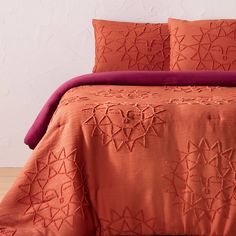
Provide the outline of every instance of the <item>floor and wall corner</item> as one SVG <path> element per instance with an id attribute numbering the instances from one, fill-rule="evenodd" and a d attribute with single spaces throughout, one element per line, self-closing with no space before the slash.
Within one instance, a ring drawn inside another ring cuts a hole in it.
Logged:
<path id="1" fill-rule="evenodd" d="M 0 201 L 6 192 L 15 180 L 15 179 L 19 173 L 21 169 L 21 167 L 0 167 Z"/>

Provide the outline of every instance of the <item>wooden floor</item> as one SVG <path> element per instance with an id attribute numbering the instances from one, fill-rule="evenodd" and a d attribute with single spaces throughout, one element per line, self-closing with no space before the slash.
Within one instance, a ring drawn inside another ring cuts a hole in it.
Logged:
<path id="1" fill-rule="evenodd" d="M 0 200 L 7 191 L 12 184 L 16 178 L 21 169 L 22 168 L 0 168 Z"/>

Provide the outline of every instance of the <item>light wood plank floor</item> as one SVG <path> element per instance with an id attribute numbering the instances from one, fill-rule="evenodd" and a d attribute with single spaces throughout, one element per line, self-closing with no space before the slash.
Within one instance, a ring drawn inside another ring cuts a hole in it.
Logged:
<path id="1" fill-rule="evenodd" d="M 8 167 L 10 168 L 0 168 L 0 200 L 10 187 L 14 181 L 21 170 L 23 168 L 14 168 Z"/>

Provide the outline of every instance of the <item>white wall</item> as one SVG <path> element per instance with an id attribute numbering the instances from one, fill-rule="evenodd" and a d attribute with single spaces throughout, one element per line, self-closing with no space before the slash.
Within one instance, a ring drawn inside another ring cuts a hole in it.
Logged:
<path id="1" fill-rule="evenodd" d="M 236 18 L 236 0 L 126 0 L 4 0 L 0 0 L 0 152 L 0 166 L 22 166 L 31 152 L 23 143 L 24 135 L 42 106 L 48 97 L 58 85 L 70 78 L 91 71 L 94 57 L 94 50 L 93 31 L 91 27 L 91 18 L 97 18 L 144 22 L 166 22 L 168 17 L 174 17 L 192 19 L 215 18 Z"/>

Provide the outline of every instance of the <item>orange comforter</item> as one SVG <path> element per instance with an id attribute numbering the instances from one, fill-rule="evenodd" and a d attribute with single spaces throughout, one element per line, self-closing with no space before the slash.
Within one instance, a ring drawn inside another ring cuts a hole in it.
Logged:
<path id="1" fill-rule="evenodd" d="M 52 118 L 46 133 L 33 152 L 23 170 L 10 190 L 0 204 L 0 236 L 12 235 L 16 236 L 35 235 L 86 236 L 101 235 L 206 235 L 231 236 L 236 235 L 236 95 L 236 88 L 218 87 L 201 87 L 155 86 L 151 87 L 139 86 L 92 85 L 72 88 L 63 96 L 59 105 Z"/>

